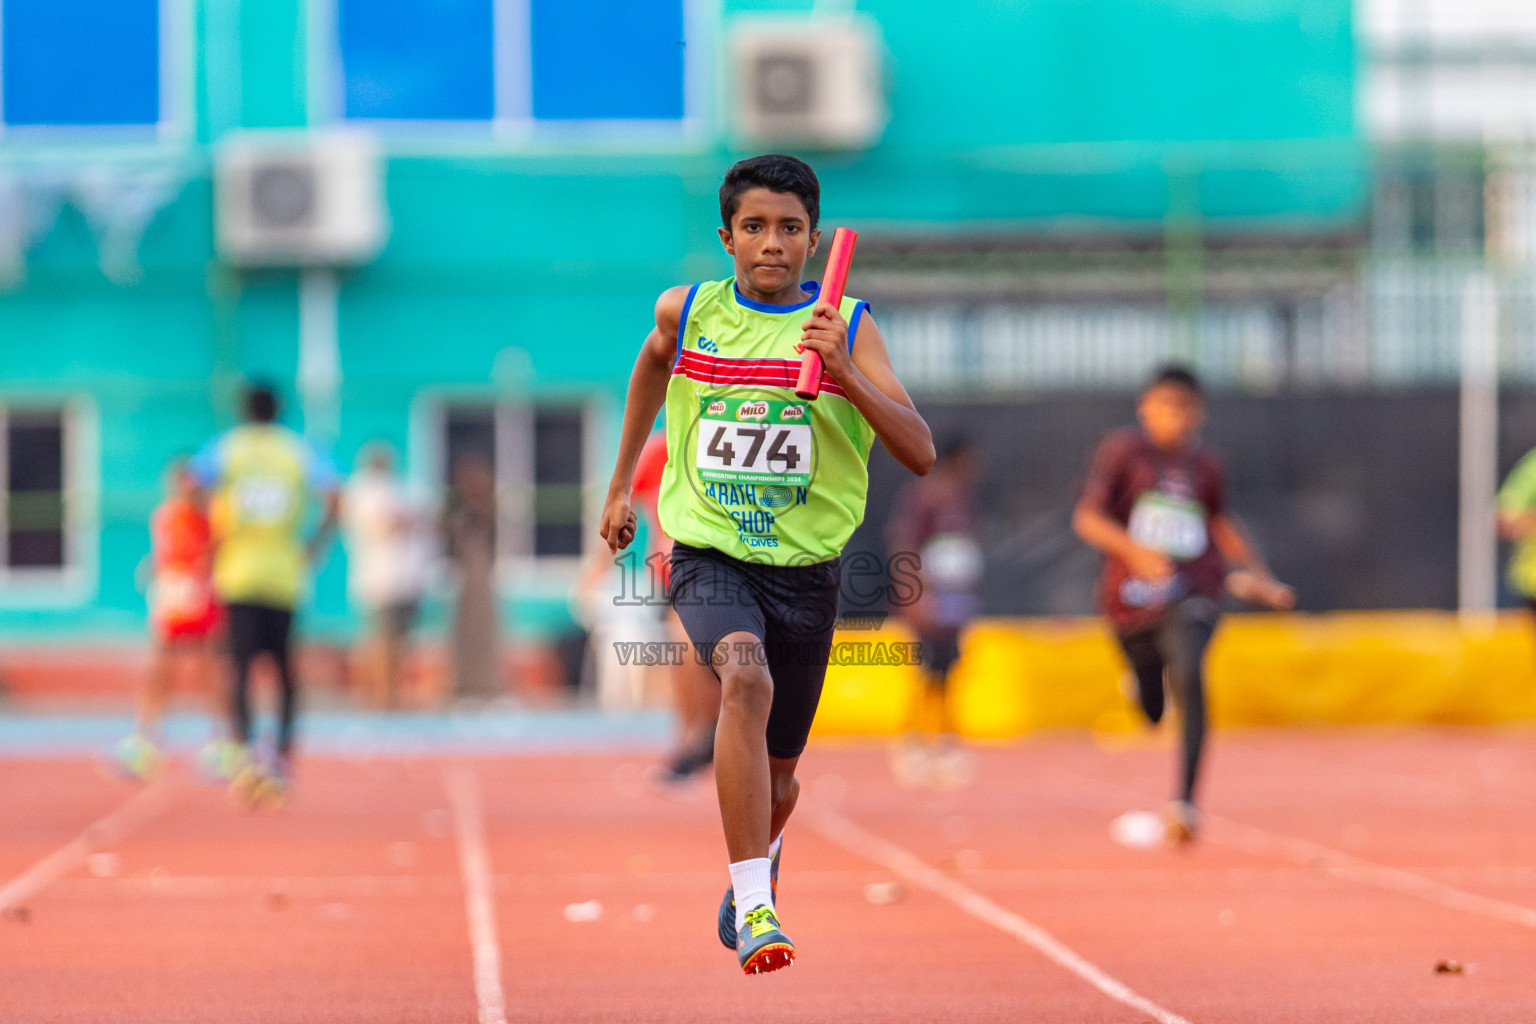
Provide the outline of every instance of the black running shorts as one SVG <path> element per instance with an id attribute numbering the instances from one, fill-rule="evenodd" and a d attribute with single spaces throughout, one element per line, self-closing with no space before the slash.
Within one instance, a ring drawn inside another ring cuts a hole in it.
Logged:
<path id="1" fill-rule="evenodd" d="M 264 651 L 276 658 L 285 659 L 289 654 L 293 613 L 291 609 L 255 604 L 233 602 L 226 605 L 228 649 L 235 662 L 245 662 Z"/>
<path id="2" fill-rule="evenodd" d="M 672 603 L 700 657 L 710 659 L 717 675 L 726 660 L 752 656 L 749 652 L 720 648 L 721 639 L 734 632 L 748 632 L 762 641 L 764 659 L 773 684 L 773 698 L 767 729 L 767 751 L 774 758 L 795 758 L 803 751 L 819 701 L 837 617 L 841 558 L 803 566 L 781 566 L 744 562 L 716 550 L 675 543 L 672 551 L 670 576 Z"/>

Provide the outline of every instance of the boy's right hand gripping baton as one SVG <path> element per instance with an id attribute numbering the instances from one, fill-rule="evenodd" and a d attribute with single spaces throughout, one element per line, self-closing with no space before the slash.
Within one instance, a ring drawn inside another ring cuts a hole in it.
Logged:
<path id="1" fill-rule="evenodd" d="M 817 302 L 829 302 L 835 309 L 841 305 L 857 237 L 856 231 L 839 226 L 834 232 L 823 282 Z M 823 369 L 823 360 L 817 352 L 808 349 L 804 352 L 795 390 L 797 397 L 806 400 L 815 400 L 819 394 Z"/>

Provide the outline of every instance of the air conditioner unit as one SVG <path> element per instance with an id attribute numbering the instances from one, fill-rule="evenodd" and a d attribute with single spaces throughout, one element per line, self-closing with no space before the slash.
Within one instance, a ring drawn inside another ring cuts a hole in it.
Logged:
<path id="1" fill-rule="evenodd" d="M 379 155 L 367 138 L 349 135 L 244 134 L 235 137 L 218 152 L 215 173 L 216 238 L 219 255 L 230 264 L 245 267 L 330 266 L 366 263 L 381 251 L 388 232 Z"/>
<path id="2" fill-rule="evenodd" d="M 796 144 L 839 150 L 866 149 L 878 141 L 889 118 L 885 100 L 883 65 L 884 45 L 877 23 L 860 15 L 854 17 L 746 20 L 737 23 L 734 32 L 735 125 L 740 142 L 756 147 Z"/>

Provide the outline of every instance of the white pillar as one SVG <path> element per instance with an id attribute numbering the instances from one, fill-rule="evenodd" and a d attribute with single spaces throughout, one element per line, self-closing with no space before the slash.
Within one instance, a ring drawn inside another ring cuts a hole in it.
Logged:
<path id="1" fill-rule="evenodd" d="M 1497 487 L 1498 413 L 1497 369 L 1498 351 L 1497 294 L 1492 275 L 1484 268 L 1470 273 L 1464 287 L 1462 305 L 1459 469 L 1460 473 L 1458 567 L 1458 607 L 1463 620 L 1485 617 L 1497 607 L 1497 553 L 1495 499 Z"/>
<path id="2" fill-rule="evenodd" d="M 327 268 L 312 268 L 301 271 L 299 295 L 299 350 L 297 384 L 302 403 L 305 433 L 319 444 L 328 447 L 336 442 L 339 431 L 339 393 L 341 381 L 339 346 L 338 280 L 334 270 Z"/>

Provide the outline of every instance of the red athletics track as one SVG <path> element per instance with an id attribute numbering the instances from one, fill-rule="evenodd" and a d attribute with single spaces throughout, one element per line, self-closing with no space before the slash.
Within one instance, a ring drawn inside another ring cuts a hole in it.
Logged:
<path id="1" fill-rule="evenodd" d="M 642 781 L 643 756 L 303 762 L 292 807 L 279 815 L 236 812 L 219 792 L 176 780 L 52 868 L 62 871 L 0 920 L 0 1021 L 438 1022 L 511 1021 L 689 1021 L 766 1016 L 777 1022 L 892 1021 L 1488 1022 L 1536 1020 L 1536 824 L 1536 736 L 1498 731 L 1229 732 L 1215 741 L 1206 800 L 1215 814 L 1205 842 L 1188 851 L 1123 849 L 1108 840 L 1108 822 L 1125 809 L 1156 807 L 1171 770 L 1169 751 L 1141 746 L 1111 752 L 1075 736 L 980 751 L 978 782 L 955 794 L 898 789 L 877 747 L 813 747 L 802 763 L 808 791 L 786 841 L 780 911 L 802 954 L 794 969 L 747 980 L 712 936 L 715 908 L 726 878 L 711 791 L 658 796 Z M 13 881 L 133 795 L 83 762 L 0 761 L 0 880 Z M 863 887 L 905 877 L 904 899 L 871 906 Z M 568 922 L 565 907 L 594 899 L 604 908 L 597 922 Z M 1440 959 L 1470 964 L 1468 974 L 1435 974 Z M 472 939 L 476 886 L 483 883 L 481 919 Z"/>

